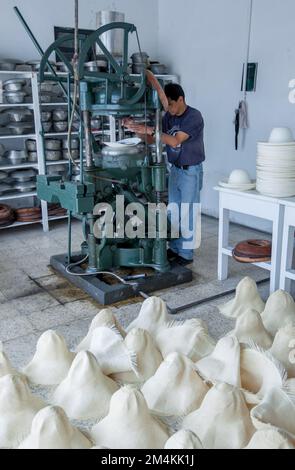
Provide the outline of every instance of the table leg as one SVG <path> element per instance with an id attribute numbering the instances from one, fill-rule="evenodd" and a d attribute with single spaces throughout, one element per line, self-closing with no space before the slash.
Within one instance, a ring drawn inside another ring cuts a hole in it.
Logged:
<path id="1" fill-rule="evenodd" d="M 295 228 L 287 224 L 284 228 L 283 234 L 282 251 L 281 271 L 280 280 L 280 289 L 284 290 L 291 293 L 292 285 L 292 280 L 286 277 L 286 272 L 292 269 L 293 256 L 294 250 L 294 236 Z"/>
<path id="2" fill-rule="evenodd" d="M 224 208 L 222 205 L 222 197 L 221 200 L 219 214 L 219 231 L 218 254 L 218 280 L 226 280 L 228 277 L 228 262 L 229 260 L 227 255 L 223 253 L 223 248 L 228 248 L 229 242 L 229 210 Z"/>
<path id="3" fill-rule="evenodd" d="M 284 213 L 284 207 L 279 204 L 277 212 L 276 217 L 273 222 L 272 245 L 272 250 L 270 280 L 270 295 L 274 292 L 279 289 L 280 284 L 281 264 L 282 239 L 282 232 Z"/>

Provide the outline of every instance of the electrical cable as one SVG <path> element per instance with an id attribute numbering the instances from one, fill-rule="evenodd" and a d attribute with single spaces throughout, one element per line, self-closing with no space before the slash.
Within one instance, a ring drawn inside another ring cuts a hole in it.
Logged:
<path id="1" fill-rule="evenodd" d="M 113 277 L 120 281 L 122 284 L 132 286 L 136 286 L 139 284 L 125 281 L 123 278 L 116 274 L 112 272 L 106 271 L 99 271 L 91 273 L 74 273 L 70 270 L 73 268 L 79 266 L 88 260 L 89 256 L 90 255 L 86 255 L 83 259 L 75 263 L 72 263 L 68 265 L 65 269 L 67 274 L 74 276 L 85 277 L 101 275 L 108 275 Z"/>

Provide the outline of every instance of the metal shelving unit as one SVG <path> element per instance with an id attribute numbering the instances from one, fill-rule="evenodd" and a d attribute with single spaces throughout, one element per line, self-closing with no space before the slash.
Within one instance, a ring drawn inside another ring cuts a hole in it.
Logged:
<path id="1" fill-rule="evenodd" d="M 42 156 L 44 151 L 43 146 L 41 119 L 41 108 L 49 106 L 53 108 L 63 106 L 67 106 L 67 102 L 49 103 L 41 103 L 39 97 L 38 76 L 37 72 L 4 71 L 0 71 L 0 80 L 6 80 L 14 78 L 20 78 L 29 79 L 31 82 L 33 102 L 17 104 L 0 103 L 0 111 L 11 108 L 29 109 L 33 110 L 35 133 L 19 135 L 5 134 L 7 135 L 0 134 L 0 143 L 12 141 L 21 141 L 24 148 L 26 139 L 35 139 L 37 147 L 38 161 L 25 163 L 16 165 L 0 165 L 0 171 L 15 170 L 33 168 L 37 170 L 39 175 L 46 174 L 46 165 L 68 164 L 68 160 L 52 161 L 44 162 Z M 16 222 L 11 225 L 4 227 L 0 227 L 2 229 L 17 227 L 24 225 L 29 225 L 41 223 L 45 232 L 49 231 L 49 222 L 55 220 L 59 220 L 67 218 L 67 216 L 48 216 L 48 211 L 47 202 L 41 200 L 41 205 L 42 219 L 29 222 Z M 22 199 L 37 198 L 37 191 L 24 193 L 8 193 L 0 197 L 0 202 Z M 51 133 L 44 136 L 53 138 L 67 135 L 67 133 Z"/>

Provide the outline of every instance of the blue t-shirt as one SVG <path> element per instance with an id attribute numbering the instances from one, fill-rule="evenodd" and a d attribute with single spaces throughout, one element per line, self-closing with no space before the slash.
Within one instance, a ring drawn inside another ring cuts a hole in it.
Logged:
<path id="1" fill-rule="evenodd" d="M 185 112 L 180 116 L 172 116 L 168 111 L 163 118 L 163 132 L 172 136 L 174 136 L 180 131 L 189 135 L 189 139 L 175 149 L 167 145 L 167 149 L 168 161 L 173 164 L 177 163 L 177 165 L 195 165 L 199 164 L 205 160 L 205 153 L 203 136 L 204 126 L 203 118 L 200 112 L 192 107 L 188 106 Z"/>

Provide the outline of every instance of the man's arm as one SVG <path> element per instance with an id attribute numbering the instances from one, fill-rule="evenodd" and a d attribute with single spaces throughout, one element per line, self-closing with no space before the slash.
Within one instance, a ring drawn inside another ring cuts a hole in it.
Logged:
<path id="1" fill-rule="evenodd" d="M 151 135 L 154 133 L 154 128 L 134 123 L 130 120 L 125 122 L 126 127 L 132 132 L 134 132 L 143 140 L 145 140 L 150 144 L 155 142 L 155 138 Z M 161 139 L 163 143 L 173 148 L 177 147 L 187 140 L 188 140 L 190 136 L 184 132 L 179 131 L 175 136 L 171 136 L 167 134 L 163 133 Z"/>

